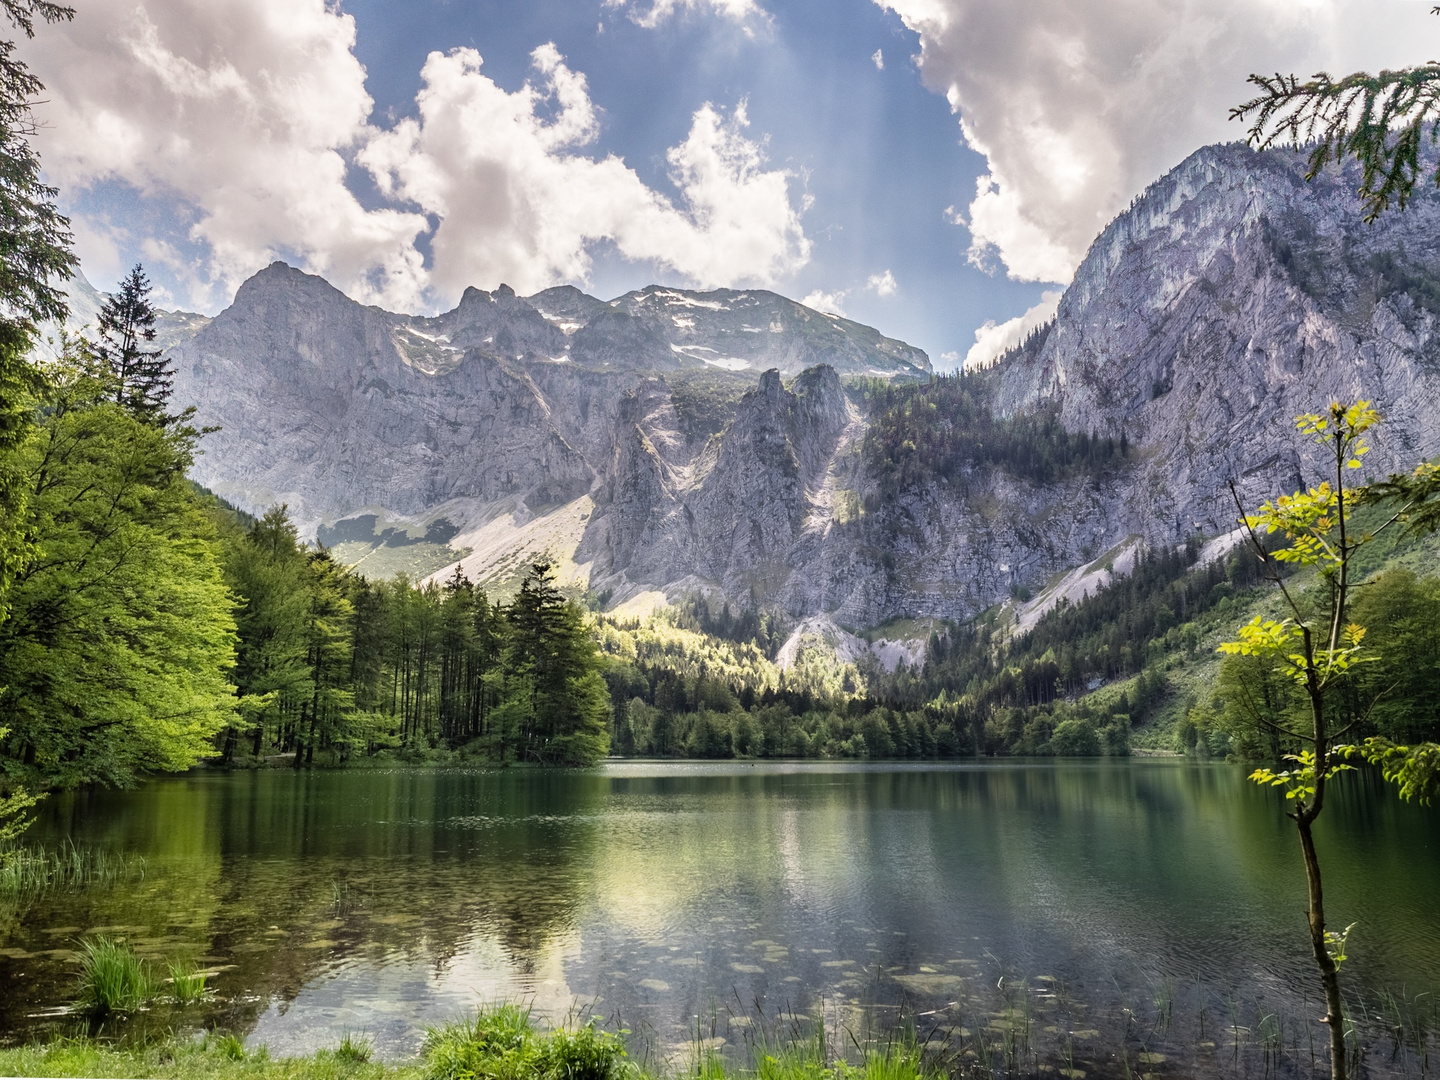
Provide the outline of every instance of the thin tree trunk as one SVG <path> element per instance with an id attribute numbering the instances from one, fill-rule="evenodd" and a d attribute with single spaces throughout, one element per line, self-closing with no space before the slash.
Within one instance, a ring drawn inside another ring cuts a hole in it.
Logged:
<path id="1" fill-rule="evenodd" d="M 1308 917 L 1313 954 L 1320 970 L 1328 1014 L 1320 1020 L 1330 1027 L 1331 1071 L 1332 1080 L 1346 1080 L 1347 1070 L 1343 1010 L 1337 967 L 1328 949 L 1325 937 L 1325 917 L 1321 873 L 1312 833 L 1310 818 L 1303 812 L 1296 817 L 1308 883 L 1309 903 Z"/>

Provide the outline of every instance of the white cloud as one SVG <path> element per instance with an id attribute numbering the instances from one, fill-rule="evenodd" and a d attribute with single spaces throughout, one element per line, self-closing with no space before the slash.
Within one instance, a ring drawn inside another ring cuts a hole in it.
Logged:
<path id="1" fill-rule="evenodd" d="M 467 284 L 506 281 L 522 292 L 588 276 L 591 243 L 608 239 L 627 257 L 666 266 L 700 284 L 769 283 L 806 262 L 809 251 L 784 171 L 766 171 L 761 146 L 743 135 L 748 123 L 743 103 L 727 117 L 708 103 L 694 113 L 687 138 L 667 153 L 671 177 L 684 198 L 681 208 L 644 184 L 618 157 L 591 158 L 581 152 L 599 133 L 584 76 L 569 70 L 552 44 L 535 49 L 532 59 L 539 81 L 509 94 L 481 72 L 482 57 L 471 48 L 431 54 L 422 71 L 424 85 L 418 97 L 420 116 L 373 138 L 358 155 L 386 195 L 412 202 L 441 220 L 433 239 L 433 285 L 442 295 L 453 296 Z M 552 104 L 553 118 L 541 118 Z"/>
<path id="2" fill-rule="evenodd" d="M 826 292 L 819 290 L 814 290 L 801 299 L 800 303 L 805 306 L 824 313 L 845 317 L 843 302 L 847 293 L 846 289 L 833 292 Z"/>
<path id="3" fill-rule="evenodd" d="M 604 7 L 624 10 L 631 20 L 642 27 L 654 28 L 682 11 L 696 11 L 713 13 L 747 27 L 768 26 L 771 21 L 770 14 L 752 0 L 650 0 L 648 9 L 637 0 L 604 0 Z"/>
<path id="4" fill-rule="evenodd" d="M 991 319 L 975 331 L 975 343 L 968 351 L 963 363 L 966 370 L 974 370 L 986 367 L 1007 350 L 1021 343 L 1031 331 L 1043 325 L 1055 316 L 1063 291 L 1057 289 L 1044 292 L 1039 302 L 1019 316 L 998 324 Z"/>
<path id="5" fill-rule="evenodd" d="M 345 150 L 364 139 L 371 100 L 364 89 L 364 71 L 353 54 L 355 23 L 321 0 L 113 0 L 88 4 L 72 23 L 48 27 L 26 46 L 26 56 L 47 86 L 40 148 L 49 174 L 65 188 L 81 188 L 99 180 L 122 179 L 147 196 L 174 197 L 199 208 L 190 235 L 210 250 L 210 264 L 193 279 L 191 301 L 207 302 L 211 282 L 227 290 L 281 250 L 364 299 L 382 295 L 413 302 L 418 296 L 422 267 L 412 239 L 426 226 L 422 217 L 393 209 L 365 210 L 345 185 Z"/>
<path id="6" fill-rule="evenodd" d="M 803 305 L 830 314 L 846 317 L 844 305 L 847 296 L 854 290 L 846 288 L 827 292 L 816 288 L 800 300 Z M 887 269 L 882 272 L 870 276 L 864 286 L 865 290 L 873 292 L 882 299 L 896 294 L 898 286 L 891 270 Z"/>
<path id="7" fill-rule="evenodd" d="M 1251 95 L 1244 78 L 1251 72 L 1375 69 L 1425 61 L 1437 28 L 1425 4 L 1367 0 L 1117 0 L 1105 3 L 1044 0 L 1021 6 L 978 0 L 875 0 L 920 36 L 920 68 L 926 84 L 947 97 L 968 144 L 989 159 L 968 212 L 972 262 L 1001 264 L 1016 279 L 1066 282 L 1099 230 L 1139 191 L 1202 144 L 1244 137 L 1242 125 L 1227 120 L 1228 109 Z"/>
<path id="8" fill-rule="evenodd" d="M 871 59 L 877 70 L 884 71 L 884 58 L 882 49 L 878 49 L 872 54 Z"/>
<path id="9" fill-rule="evenodd" d="M 891 270 L 887 269 L 881 273 L 870 276 L 866 284 L 866 289 L 875 292 L 879 297 L 884 298 L 891 296 L 897 291 L 898 286 Z"/>
<path id="10" fill-rule="evenodd" d="M 178 233 L 203 250 L 202 266 L 156 238 L 141 238 L 147 258 L 174 266 L 191 293 L 176 300 L 211 309 L 251 272 L 280 256 L 326 276 L 357 299 L 417 310 L 452 301 L 467 284 L 539 287 L 566 280 L 584 282 L 592 243 L 608 240 L 631 259 L 651 261 L 699 284 L 768 284 L 806 262 L 810 252 L 786 172 L 766 167 L 762 141 L 748 138 L 744 103 L 727 114 L 708 104 L 695 112 L 688 136 L 667 154 L 679 204 L 649 187 L 617 157 L 592 155 L 599 126 L 584 76 L 569 69 L 552 45 L 535 50 L 535 81 L 509 94 L 482 73 L 474 50 L 432 55 L 425 65 L 419 117 L 384 131 L 373 124 L 363 68 L 354 54 L 355 22 L 329 0 L 93 0 L 73 23 L 49 27 L 25 46 L 25 57 L 47 86 L 40 148 L 49 174 L 69 197 L 97 183 L 123 181 L 156 206 L 170 206 Z M 115 261 L 115 229 L 76 215 L 82 258 Z M 347 183 L 356 164 L 373 170 L 389 202 L 363 206 Z M 432 231 L 433 267 L 427 267 L 416 239 Z M 726 10 L 754 7 L 745 0 L 727 0 Z"/>

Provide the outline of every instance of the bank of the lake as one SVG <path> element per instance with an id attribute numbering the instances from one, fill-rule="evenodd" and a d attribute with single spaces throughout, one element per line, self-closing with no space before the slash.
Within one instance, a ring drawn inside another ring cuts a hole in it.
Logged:
<path id="1" fill-rule="evenodd" d="M 727 1053 L 744 1046 L 760 1015 L 818 1017 L 831 1032 L 879 1031 L 911 1015 L 928 1036 L 964 1041 L 966 1031 L 1055 1068 L 1067 1057 L 1091 1070 L 1120 1070 L 1143 1052 L 1205 1075 L 1258 1064 L 1264 1054 L 1306 1055 L 1315 1007 L 1303 928 L 1303 874 L 1279 796 L 1246 783 L 1242 767 L 1181 759 L 908 764 L 623 762 L 585 771 L 443 769 L 214 773 L 161 781 L 130 792 L 81 791 L 51 799 L 32 838 L 53 847 L 65 840 L 143 861 L 144 873 L 85 888 L 54 890 L 0 905 L 0 1036 L 21 1043 L 72 1031 L 77 948 L 98 934 L 120 939 L 152 961 L 192 963 L 210 973 L 207 998 L 173 1021 L 159 1009 L 134 1022 L 230 1032 L 278 1057 L 315 1054 L 347 1032 L 364 1033 L 383 1061 L 413 1060 L 426 1029 L 499 999 L 524 1000 L 549 1024 L 585 1009 L 672 1058 L 701 1037 Z M 1344 976 L 1366 1016 L 1395 1017 L 1362 1032 L 1378 1075 L 1395 1069 L 1384 1031 L 1437 1031 L 1431 988 L 1440 969 L 1436 810 L 1403 804 L 1363 773 L 1345 776 L 1318 835 L 1338 924 L 1357 923 Z"/>

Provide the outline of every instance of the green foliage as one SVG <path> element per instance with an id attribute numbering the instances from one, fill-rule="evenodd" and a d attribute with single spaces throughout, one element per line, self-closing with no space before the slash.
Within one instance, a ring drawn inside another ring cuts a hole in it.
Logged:
<path id="1" fill-rule="evenodd" d="M 1381 737 L 1369 737 L 1357 751 L 1368 761 L 1380 767 L 1386 780 L 1397 785 L 1400 797 L 1408 802 L 1413 799 L 1428 805 L 1440 787 L 1440 746 L 1433 742 L 1413 746 L 1397 745 Z M 1353 756 L 1355 748 L 1347 748 Z"/>
<path id="2" fill-rule="evenodd" d="M 1277 620 L 1257 616 L 1239 629 L 1238 639 L 1221 644 L 1221 653 L 1263 661 L 1305 694 L 1310 722 L 1293 727 L 1251 697 L 1244 699 L 1252 724 L 1275 735 L 1301 739 L 1306 745 L 1292 758 L 1299 767 L 1278 773 L 1259 769 L 1251 777 L 1258 783 L 1283 785 L 1302 816 L 1319 813 L 1326 779 L 1339 768 L 1330 759 L 1334 739 L 1351 726 L 1336 727 L 1326 701 L 1354 675 L 1358 666 L 1374 659 L 1364 643 L 1365 628 L 1347 619 L 1352 566 L 1358 551 L 1376 537 L 1353 527 L 1354 493 L 1343 484 L 1346 471 L 1359 469 L 1368 448 L 1363 436 L 1380 418 L 1367 401 L 1350 404 L 1333 403 L 1326 413 L 1297 416 L 1296 429 L 1322 446 L 1335 474 L 1311 489 L 1265 502 L 1254 514 L 1244 515 L 1240 520 L 1267 561 L 1313 569 L 1325 584 L 1325 595 L 1316 608 L 1301 602 L 1276 576 L 1291 616 Z M 1262 536 L 1282 535 L 1285 545 L 1270 553 L 1259 546 Z"/>
<path id="3" fill-rule="evenodd" d="M 1317 769 L 1317 757 L 1313 750 L 1304 750 L 1297 754 L 1286 754 L 1283 759 L 1294 763 L 1294 767 L 1278 771 L 1267 767 L 1257 768 L 1249 776 L 1250 780 L 1263 786 L 1283 788 L 1287 800 L 1311 800 L 1316 794 L 1318 785 L 1323 781 L 1328 781 L 1343 771 L 1353 771 L 1353 767 L 1336 758 L 1344 756 L 1349 747 L 1333 747 L 1323 770 Z"/>
<path id="4" fill-rule="evenodd" d="M 225 1058 L 231 1061 L 240 1062 L 245 1060 L 247 1056 L 242 1039 L 232 1033 L 225 1033 L 214 1040 L 214 1048 Z"/>
<path id="5" fill-rule="evenodd" d="M 1440 464 L 1433 462 L 1422 463 L 1409 475 L 1393 474 L 1386 480 L 1369 486 L 1362 494 L 1363 502 L 1400 504 L 1399 515 L 1404 524 L 1404 533 L 1408 535 L 1425 535 L 1440 529 Z"/>
<path id="6" fill-rule="evenodd" d="M 1261 150 L 1277 144 L 1310 148 L 1306 180 L 1312 180 L 1330 163 L 1352 158 L 1362 166 L 1358 193 L 1365 207 L 1365 221 L 1372 222 L 1393 205 L 1403 211 L 1422 172 L 1422 151 L 1427 141 L 1433 143 L 1440 134 L 1440 66 L 1432 63 L 1412 68 L 1380 71 L 1376 76 L 1360 71 L 1336 80 L 1325 71 L 1304 82 L 1293 75 L 1251 75 L 1248 80 L 1262 91 L 1255 97 L 1230 111 L 1231 119 L 1250 119 L 1249 142 Z"/>
<path id="7" fill-rule="evenodd" d="M 80 971 L 76 1003 L 79 1008 L 92 1015 L 102 1017 L 114 1012 L 126 1012 L 138 1009 L 156 996 L 158 985 L 150 965 L 138 957 L 128 946 L 103 935 L 81 942 Z"/>
<path id="8" fill-rule="evenodd" d="M 147 861 L 142 857 L 114 853 L 102 848 L 81 847 L 68 840 L 53 850 L 41 845 L 28 845 L 0 850 L 0 896 L 19 896 L 32 897 L 56 889 L 77 889 L 110 884 L 145 877 Z"/>
<path id="9" fill-rule="evenodd" d="M 1053 754 L 1061 756 L 1100 756 L 1101 746 L 1099 736 L 1090 720 L 1086 718 L 1072 718 L 1063 720 L 1056 725 L 1050 740 L 1050 749 Z"/>
<path id="10" fill-rule="evenodd" d="M 15 55 L 15 41 L 0 41 L 0 224 L 0 321 L 29 335 L 38 321 L 63 321 L 66 313 L 65 295 L 55 283 L 68 278 L 78 263 L 70 251 L 69 221 L 54 208 L 56 189 L 42 183 L 40 162 L 30 142 L 36 127 L 30 108 L 44 87 Z M 41 0 L 3 0 L 0 7 L 14 28 L 33 38 L 35 16 L 52 23 L 73 18 L 73 9 Z"/>
<path id="11" fill-rule="evenodd" d="M 528 1011 L 507 1003 L 481 1010 L 474 1019 L 429 1029 L 422 1051 L 427 1063 L 427 1076 L 433 1080 L 613 1080 L 626 1062 L 626 1052 L 618 1035 L 597 1029 L 594 1021 L 573 1029 L 561 1028 L 545 1035 L 534 1031 Z"/>
<path id="12" fill-rule="evenodd" d="M 206 988 L 207 975 L 198 969 L 194 963 L 172 962 L 167 964 L 170 988 L 170 997 L 178 1006 L 188 1006 L 203 1000 Z"/>
<path id="13" fill-rule="evenodd" d="M 145 345 L 155 340 L 156 312 L 149 300 L 151 285 L 138 263 L 121 282 L 119 289 L 104 301 L 98 316 L 99 339 L 94 346 L 97 358 L 106 366 L 112 399 L 142 422 L 163 425 L 171 420 L 165 413 L 172 392 L 173 370 L 160 349 L 146 349 Z"/>
<path id="14" fill-rule="evenodd" d="M 33 777 L 48 784 L 130 783 L 144 770 L 183 770 L 212 753 L 211 739 L 233 716 L 232 690 L 224 675 L 233 663 L 234 623 L 209 524 L 184 476 L 193 452 L 194 432 L 153 428 L 100 399 L 101 386 L 80 357 L 56 370 L 56 391 L 18 458 L 28 490 L 27 529 L 32 541 L 9 593 L 11 618 L 0 626 L 0 705 L 11 728 L 0 764 L 12 778 Z"/>
<path id="15" fill-rule="evenodd" d="M 977 465 L 993 465 L 1032 483 L 1049 484 L 1077 475 L 1095 473 L 1119 464 L 1128 454 L 1126 440 L 1065 431 L 1052 410 L 1003 418 L 996 416 L 989 400 L 989 383 L 985 375 L 934 376 L 927 384 L 877 382 L 866 387 L 870 419 L 862 451 L 883 498 L 895 498 L 906 491 L 940 482 L 967 492 L 969 472 Z"/>
<path id="16" fill-rule="evenodd" d="M 558 593 L 548 564 L 533 565 L 511 605 L 496 605 L 458 571 L 443 585 L 414 586 L 404 577 L 373 583 L 334 562 L 326 551 L 302 546 L 283 506 L 272 509 L 245 531 L 230 523 L 225 544 L 226 575 L 240 600 L 236 678 L 240 717 L 225 736 L 222 753 L 225 760 L 289 753 L 296 768 L 321 762 L 342 763 L 354 755 L 393 750 L 409 755 L 455 750 L 501 762 L 519 760 L 544 765 L 586 765 L 609 752 L 610 702 L 594 632 L 581 608 Z"/>
<path id="17" fill-rule="evenodd" d="M 349 1065 L 359 1065 L 369 1062 L 373 1054 L 374 1046 L 372 1041 L 362 1036 L 354 1036 L 347 1032 L 333 1052 L 335 1059 Z"/>
<path id="18" fill-rule="evenodd" d="M 0 796 L 0 891 L 4 891 L 4 880 L 17 856 L 11 845 L 27 830 L 31 822 L 28 811 L 36 805 L 43 796 L 31 796 L 24 787 L 16 786 L 9 792 Z M 0 743 L 9 735 L 9 727 L 0 726 Z"/>
<path id="19" fill-rule="evenodd" d="M 0 623 L 7 617 L 9 588 L 28 551 L 25 529 L 27 487 L 19 454 L 32 425 L 34 404 L 44 388 L 44 378 L 28 356 L 40 321 L 63 322 L 67 312 L 66 298 L 57 283 L 69 277 L 78 263 L 71 252 L 67 219 L 55 207 L 56 190 L 42 182 L 40 161 L 30 141 L 36 128 L 30 105 L 45 88 L 16 56 L 16 41 L 0 39 Z M 0 0 L 0 8 L 13 27 L 32 38 L 35 18 L 53 22 L 72 19 L 73 9 L 43 0 Z"/>

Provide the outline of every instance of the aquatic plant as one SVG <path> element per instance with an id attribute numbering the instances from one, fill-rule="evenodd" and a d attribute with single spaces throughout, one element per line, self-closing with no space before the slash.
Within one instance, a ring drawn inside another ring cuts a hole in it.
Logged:
<path id="1" fill-rule="evenodd" d="M 155 977 L 149 964 L 140 958 L 126 944 L 101 936 L 81 943 L 81 970 L 76 1004 L 83 1011 L 96 1016 L 102 1016 L 119 1011 L 129 1011 L 139 1008 L 155 997 L 157 987 Z"/>
<path id="2" fill-rule="evenodd" d="M 41 844 L 10 848 L 0 853 L 0 896 L 29 896 L 56 889 L 76 889 L 109 885 L 145 877 L 148 865 L 143 857 L 125 855 L 98 848 L 82 847 L 67 839 L 58 848 L 50 849 Z"/>
<path id="3" fill-rule="evenodd" d="M 207 975 L 192 963 L 181 963 L 172 961 L 168 965 L 171 998 L 178 1005 L 187 1006 L 201 1000 L 205 995 Z"/>
<path id="4" fill-rule="evenodd" d="M 207 1038 L 206 1043 L 207 1048 L 212 1047 L 227 1059 L 234 1061 L 242 1061 L 246 1059 L 246 1053 L 243 1040 L 232 1033 L 224 1033 L 212 1038 Z"/>

